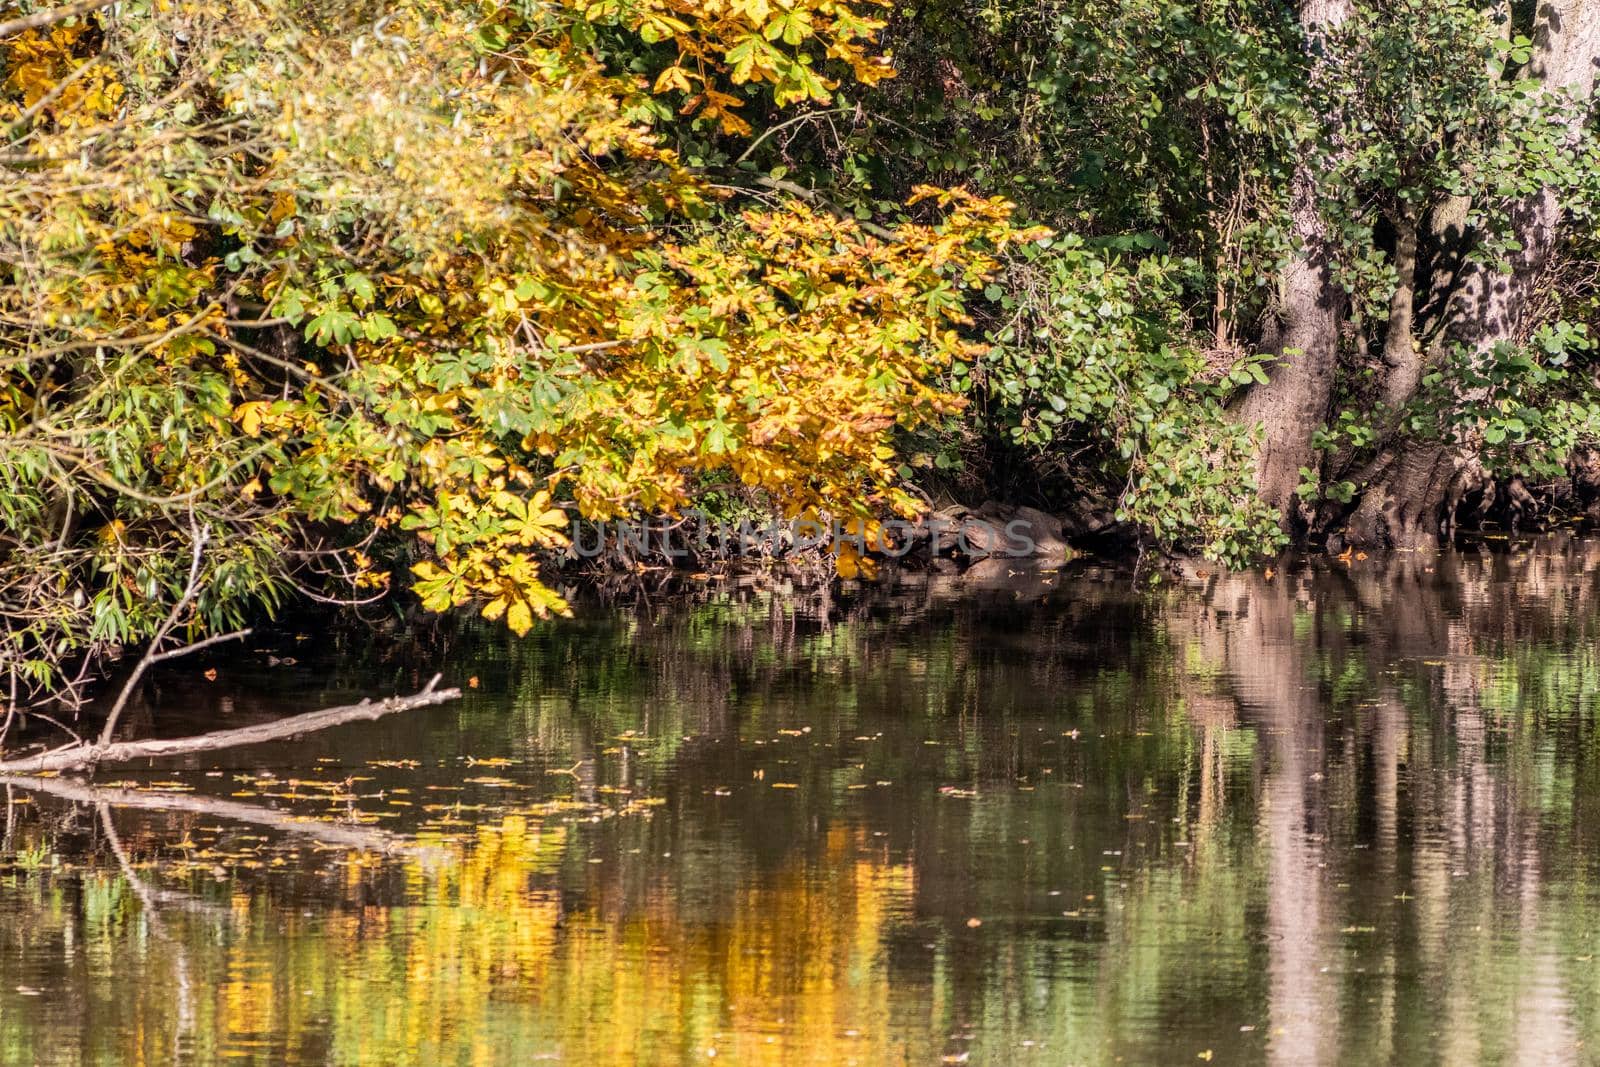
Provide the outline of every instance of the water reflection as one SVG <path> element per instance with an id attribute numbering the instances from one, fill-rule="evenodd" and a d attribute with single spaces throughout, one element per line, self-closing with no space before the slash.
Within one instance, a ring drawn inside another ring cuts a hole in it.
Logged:
<path id="1" fill-rule="evenodd" d="M 645 614 L 598 611 L 516 643 L 479 629 L 361 650 L 307 641 L 292 672 L 231 662 L 217 684 L 173 674 L 155 721 L 182 732 L 178 706 L 203 719 L 303 708 L 443 668 L 480 681 L 463 703 L 202 763 L 102 776 L 98 786 L 8 787 L 0 887 L 0 1062 L 508 1063 L 561 1062 L 1027 1063 L 1176 1062 L 1579 1062 L 1599 1038 L 1600 764 L 1595 754 L 1597 543 L 1549 538 L 1431 557 L 1305 562 L 1272 576 L 1210 574 L 1138 590 L 1125 573 L 1007 571 L 816 601 L 725 588 Z"/>

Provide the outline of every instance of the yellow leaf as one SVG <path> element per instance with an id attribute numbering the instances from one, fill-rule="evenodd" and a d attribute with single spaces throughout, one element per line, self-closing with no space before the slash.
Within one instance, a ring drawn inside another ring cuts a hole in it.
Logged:
<path id="1" fill-rule="evenodd" d="M 239 405 L 234 409 L 232 417 L 234 421 L 247 436 L 257 436 L 263 421 L 269 411 L 269 403 L 260 401 L 254 401 Z"/>
<path id="2" fill-rule="evenodd" d="M 656 80 L 653 86 L 653 92 L 658 94 L 673 90 L 688 92 L 692 89 L 687 72 L 680 66 L 674 65 L 663 70 Z"/>

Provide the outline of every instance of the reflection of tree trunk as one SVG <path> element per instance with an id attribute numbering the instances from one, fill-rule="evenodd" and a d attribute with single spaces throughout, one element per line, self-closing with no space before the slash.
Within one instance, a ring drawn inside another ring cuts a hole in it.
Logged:
<path id="1" fill-rule="evenodd" d="M 1239 410 L 1241 422 L 1263 426 L 1256 480 L 1262 496 L 1291 522 L 1301 468 L 1313 463 L 1312 434 L 1325 420 L 1332 396 L 1340 326 L 1346 312 L 1347 298 L 1333 278 L 1331 237 L 1320 207 L 1320 167 L 1310 160 L 1296 168 L 1291 189 L 1292 232 L 1298 246 L 1284 267 L 1279 282 L 1283 310 L 1281 327 L 1271 348 L 1281 359 L 1270 371 L 1268 382 L 1249 391 Z M 1350 14 L 1350 0 L 1302 0 L 1300 22 L 1313 55 L 1321 55 L 1325 30 L 1339 26 Z M 1314 58 L 1312 78 L 1323 65 Z"/>
<path id="2" fill-rule="evenodd" d="M 1402 891 L 1397 863 L 1400 779 L 1399 771 L 1409 732 L 1409 719 L 1405 708 L 1391 688 L 1370 711 L 1372 770 L 1372 784 L 1376 816 L 1372 846 L 1375 854 L 1375 891 L 1395 896 Z M 1375 1047 L 1384 1061 L 1393 1060 L 1398 993 L 1395 980 L 1384 981 L 1376 992 L 1381 1001 L 1376 1012 L 1379 1032 Z M 1394 976 L 1401 973 L 1395 939 L 1385 939 L 1383 973 Z"/>
<path id="3" fill-rule="evenodd" d="M 1560 966 L 1561 946 L 1545 943 L 1547 934 L 1540 929 L 1541 868 L 1536 824 L 1524 827 L 1520 844 L 1520 916 L 1517 957 L 1533 963 L 1517 995 L 1514 1063 L 1530 1065 L 1547 1065 L 1577 1062 L 1580 1045 L 1572 1016 L 1572 1004 Z"/>
<path id="4" fill-rule="evenodd" d="M 1356 1043 L 1377 1063 L 1415 1053 L 1418 996 L 1438 1015 L 1436 1047 L 1440 1062 L 1576 1062 L 1582 1023 L 1564 960 L 1573 948 L 1545 896 L 1547 886 L 1568 884 L 1544 865 L 1549 813 L 1540 805 L 1547 785 L 1542 762 L 1520 763 L 1551 738 L 1549 725 L 1514 730 L 1483 694 L 1528 679 L 1519 650 L 1532 647 L 1565 651 L 1592 647 L 1596 547 L 1578 543 L 1570 552 L 1552 538 L 1528 554 L 1403 554 L 1346 568 L 1326 561 L 1270 582 L 1256 575 L 1210 578 L 1199 618 L 1182 620 L 1201 660 L 1223 665 L 1243 726 L 1255 729 L 1265 764 L 1257 838 L 1265 880 L 1271 1058 L 1293 1064 L 1330 1061 Z M 1335 709 L 1318 685 L 1349 677 L 1356 661 L 1366 664 L 1364 695 L 1350 712 Z M 1212 719 L 1200 712 L 1204 674 L 1179 681 L 1208 766 Z M 1336 852 L 1325 843 L 1330 821 L 1342 846 L 1346 827 L 1368 834 L 1373 854 Z M 1211 777 L 1203 770 L 1195 838 L 1201 838 Z M 1356 945 L 1338 932 L 1351 920 L 1375 928 Z M 1360 976 L 1324 973 L 1342 960 L 1359 965 Z M 1318 608 L 1345 616 L 1348 621 L 1321 623 Z M 1371 798 L 1352 813 L 1337 800 Z M 1325 732 L 1328 715 L 1338 715 L 1341 733 Z M 1350 895 L 1332 888 L 1341 880 L 1360 890 Z M 1330 752 L 1328 737 L 1342 737 L 1342 751 Z"/>
<path id="5" fill-rule="evenodd" d="M 1407 714 L 1405 708 L 1391 690 L 1372 710 L 1372 737 L 1371 741 L 1376 822 L 1373 846 L 1378 852 L 1379 862 L 1387 883 L 1392 885 L 1395 872 L 1395 852 L 1398 842 L 1399 788 L 1399 766 L 1408 731 Z"/>
<path id="6" fill-rule="evenodd" d="M 1338 990 L 1334 978 L 1324 970 L 1334 953 L 1329 940 L 1330 909 L 1325 897 L 1321 827 L 1326 821 L 1319 784 L 1323 759 L 1323 721 L 1318 691 L 1308 675 L 1310 643 L 1294 634 L 1298 603 L 1292 578 L 1287 577 L 1272 585 L 1241 578 L 1219 581 L 1214 602 L 1236 612 L 1236 623 L 1228 634 L 1226 664 L 1244 715 L 1257 723 L 1271 766 L 1265 790 L 1260 836 L 1269 853 L 1267 871 L 1271 1043 L 1269 1057 L 1274 1063 L 1311 1064 L 1333 1061 L 1337 1045 Z"/>
<path id="7" fill-rule="evenodd" d="M 1311 813 L 1307 798 L 1307 765 L 1316 765 L 1292 732 L 1277 732 L 1271 745 L 1274 767 L 1267 786 L 1263 832 L 1271 850 L 1268 878 L 1268 924 L 1272 941 L 1269 965 L 1272 1033 L 1269 1059 L 1275 1063 L 1312 1064 L 1332 1061 L 1337 1042 L 1334 1024 L 1337 1014 L 1337 988 L 1322 968 L 1331 955 L 1325 942 L 1326 910 L 1320 872 L 1321 844 L 1308 830 Z"/>
<path id="8" fill-rule="evenodd" d="M 1442 757 L 1422 755 L 1418 765 L 1437 764 L 1440 770 L 1431 781 L 1413 783 L 1416 819 L 1446 828 L 1441 839 L 1416 841 L 1412 875 L 1413 907 L 1426 971 L 1440 976 L 1441 1057 L 1448 1062 L 1477 1062 L 1485 1056 L 1481 981 L 1460 966 L 1452 926 L 1463 922 L 1456 890 L 1460 878 L 1479 877 L 1493 880 L 1486 919 L 1504 922 L 1506 904 L 1517 909 L 1516 947 L 1503 949 L 1504 958 L 1532 964 L 1516 989 L 1516 1034 L 1510 1044 L 1513 1063 L 1573 1063 L 1577 1053 L 1570 999 L 1554 951 L 1540 922 L 1541 867 L 1537 800 L 1517 795 L 1493 752 L 1493 723 L 1481 700 L 1489 666 L 1477 650 L 1483 638 L 1517 642 L 1519 634 L 1503 627 L 1512 619 L 1504 599 L 1513 588 L 1519 596 L 1538 595 L 1540 580 L 1535 574 L 1506 574 L 1503 556 L 1490 561 L 1459 557 L 1452 570 L 1458 605 L 1477 605 L 1477 612 L 1445 619 L 1443 637 L 1406 649 L 1405 658 L 1423 660 L 1436 675 L 1431 712 L 1447 736 L 1454 756 L 1446 770 Z M 1446 605 L 1440 604 L 1427 613 L 1435 618 Z"/>
<path id="9" fill-rule="evenodd" d="M 1202 727 L 1202 753 L 1200 773 L 1200 793 L 1195 823 L 1193 847 L 1190 853 L 1191 858 L 1203 852 L 1223 813 L 1225 797 L 1224 766 L 1222 755 L 1222 739 L 1226 733 L 1226 726 L 1207 724 Z"/>
<path id="10" fill-rule="evenodd" d="M 1237 723 L 1237 703 L 1231 694 L 1217 691 L 1216 681 L 1181 674 L 1178 682 L 1189 727 L 1199 732 L 1201 743 L 1198 773 L 1199 792 L 1192 825 L 1192 847 L 1188 852 L 1191 863 L 1205 852 L 1226 808 L 1226 771 L 1225 750 L 1228 733 Z M 1227 636 L 1220 618 L 1226 612 L 1205 609 L 1184 619 L 1186 635 L 1194 642 L 1193 649 L 1205 663 L 1226 661 Z M 1184 787 L 1187 798 L 1189 777 L 1185 774 Z"/>

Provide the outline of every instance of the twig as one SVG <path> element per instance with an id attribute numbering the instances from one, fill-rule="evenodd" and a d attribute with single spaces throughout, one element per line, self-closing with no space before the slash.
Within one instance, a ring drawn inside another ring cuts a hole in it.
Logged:
<path id="1" fill-rule="evenodd" d="M 251 628 L 246 628 L 241 630 L 209 637 L 178 648 L 173 649 L 151 656 L 149 660 L 152 664 L 188 655 L 199 650 L 221 643 L 241 639 L 248 636 L 253 632 Z"/>
<path id="2" fill-rule="evenodd" d="M 46 10 L 5 22 L 0 24 L 0 37 L 7 37 L 29 30 L 49 26 L 72 17 L 87 14 L 112 4 L 117 0 L 79 0 L 77 2 Z"/>
<path id="3" fill-rule="evenodd" d="M 734 166 L 744 163 L 769 137 L 797 124 L 817 120 L 832 114 L 844 114 L 854 109 L 849 107 L 839 107 L 827 110 L 807 112 L 780 123 L 768 129 L 750 143 L 741 155 L 734 160 Z"/>
<path id="4" fill-rule="evenodd" d="M 898 240 L 898 236 L 891 230 L 872 222 L 858 219 L 814 190 L 806 188 L 790 181 L 772 178 L 768 175 L 755 178 L 755 184 L 795 196 L 810 204 L 823 207 L 841 219 L 855 224 L 864 232 L 890 242 Z"/>
<path id="5" fill-rule="evenodd" d="M 171 936 L 157 908 L 157 899 L 175 896 L 151 886 L 138 874 L 122 845 L 115 828 L 110 806 L 106 801 L 98 801 L 96 805 L 107 840 L 120 866 L 126 881 L 140 901 L 151 932 L 161 939 L 172 942 L 174 973 L 178 987 L 179 1034 L 186 1034 L 192 1027 L 192 1004 L 188 954 L 183 944 Z M 175 894 L 186 905 L 193 906 L 201 903 L 183 894 Z"/>
<path id="6" fill-rule="evenodd" d="M 249 357 L 279 368 L 319 387 L 336 397 L 347 402 L 356 403 L 359 398 L 323 376 L 309 371 L 292 361 L 278 357 L 223 333 L 215 331 L 207 331 L 208 336 Z"/>
<path id="7" fill-rule="evenodd" d="M 9 695 L 4 723 L 0 730 L 0 752 L 4 751 L 4 743 L 10 732 L 17 714 L 17 697 L 18 677 L 14 671 L 10 678 L 10 684 Z"/>
<path id="8" fill-rule="evenodd" d="M 33 709 L 26 713 L 32 717 L 43 721 L 55 727 L 74 739 L 72 743 L 80 745 L 85 743 L 81 735 L 55 718 Z"/>
<path id="9" fill-rule="evenodd" d="M 191 514 L 192 559 L 188 581 L 185 590 L 151 640 L 145 652 L 124 685 L 106 720 L 96 747 L 102 751 L 110 745 L 120 718 L 139 680 L 160 654 L 156 651 L 161 643 L 176 624 L 183 611 L 198 593 L 201 566 L 207 534 L 194 520 Z"/>
<path id="10" fill-rule="evenodd" d="M 611 340 L 613 341 L 595 342 L 569 346 L 553 346 L 551 351 L 561 354 L 582 354 L 608 351 L 622 346 L 630 342 L 623 340 Z"/>

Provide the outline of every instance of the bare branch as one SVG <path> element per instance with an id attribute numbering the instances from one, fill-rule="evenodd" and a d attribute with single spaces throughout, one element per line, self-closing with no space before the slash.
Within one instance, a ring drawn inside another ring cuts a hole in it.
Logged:
<path id="1" fill-rule="evenodd" d="M 354 705 L 334 707 L 270 722 L 183 738 L 107 744 L 76 745 L 21 759 L 0 761 L 0 775 L 20 775 L 92 767 L 100 763 L 116 763 L 240 747 L 284 739 L 353 722 L 375 720 L 395 712 L 444 703 L 461 697 L 459 688 L 436 689 L 441 676 L 436 674 L 421 692 L 408 696 L 398 696 L 376 703 L 366 700 Z"/>
<path id="2" fill-rule="evenodd" d="M 149 660 L 151 664 L 181 657 L 217 644 L 244 638 L 254 632 L 249 628 L 213 636 L 151 656 Z"/>
<path id="3" fill-rule="evenodd" d="M 117 0 L 80 0 L 76 2 L 41 11 L 2 23 L 0 23 L 0 38 L 7 37 L 32 29 L 43 28 L 76 16 L 87 14 L 112 4 Z"/>
<path id="4" fill-rule="evenodd" d="M 137 684 L 145 672 L 157 660 L 159 646 L 177 623 L 182 613 L 198 594 L 202 559 L 207 535 L 191 516 L 192 557 L 188 580 L 185 590 L 151 640 L 145 652 L 122 688 L 101 732 L 96 748 L 103 751 L 110 745 L 121 715 Z"/>

